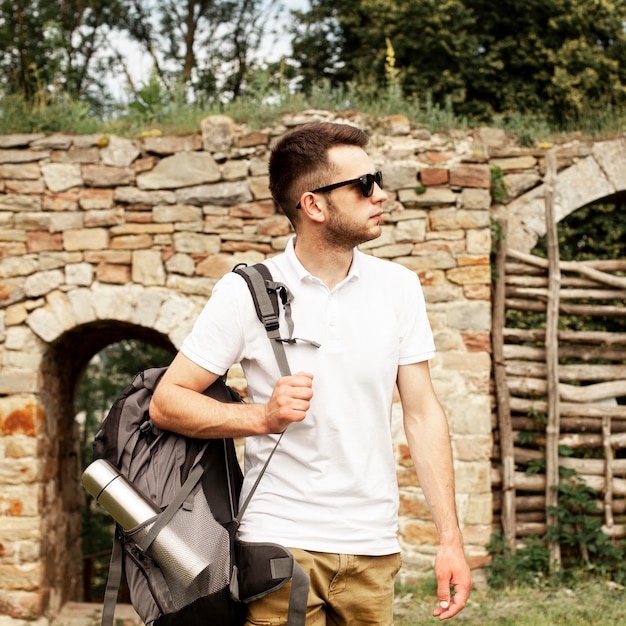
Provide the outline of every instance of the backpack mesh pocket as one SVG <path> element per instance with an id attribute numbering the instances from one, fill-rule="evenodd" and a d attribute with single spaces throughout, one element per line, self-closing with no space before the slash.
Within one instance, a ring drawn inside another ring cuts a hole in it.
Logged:
<path id="1" fill-rule="evenodd" d="M 172 597 L 172 602 L 177 610 L 204 596 L 217 592 L 229 585 L 231 569 L 230 540 L 228 532 L 214 519 L 201 487 L 195 490 L 192 507 L 183 506 L 175 514 L 170 522 L 159 534 L 149 552 L 154 559 L 160 566 Z M 178 553 L 175 561 L 170 560 L 166 563 L 159 563 L 159 552 L 158 545 L 162 542 L 167 542 L 170 538 L 175 542 L 179 542 L 184 554 Z"/>

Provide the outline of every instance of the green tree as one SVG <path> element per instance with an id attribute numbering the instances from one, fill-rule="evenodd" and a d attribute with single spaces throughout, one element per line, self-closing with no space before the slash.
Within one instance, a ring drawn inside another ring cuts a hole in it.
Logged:
<path id="1" fill-rule="evenodd" d="M 95 101 L 104 89 L 102 77 L 110 68 L 113 60 L 108 41 L 115 29 L 121 25 L 125 15 L 125 0 L 0 0 L 0 86 L 5 94 L 17 94 L 29 101 L 60 93 L 69 94 L 77 98 L 91 98 Z"/>
<path id="2" fill-rule="evenodd" d="M 513 112 L 523 112 L 547 117 L 563 125 L 599 107 L 613 109 L 626 106 L 626 4 L 620 0 L 526 0 L 504 0 L 495 4 L 486 0 L 364 0 L 357 5 L 349 0 L 312 0 L 310 11 L 294 13 L 297 22 L 292 31 L 295 64 L 305 89 L 318 77 L 329 77 L 338 84 L 354 80 L 365 89 L 385 87 L 384 63 L 387 38 L 394 48 L 399 78 L 405 95 L 431 95 L 438 104 L 453 101 L 457 113 L 488 119 L 495 114 L 507 115 Z"/>
<path id="3" fill-rule="evenodd" d="M 138 372 L 150 367 L 167 365 L 172 359 L 174 355 L 172 351 L 145 342 L 134 340 L 124 340 L 106 347 L 93 357 L 85 369 L 77 387 L 75 402 L 75 412 L 82 415 L 84 420 L 81 430 L 81 461 L 84 468 L 91 460 L 91 445 L 95 434 L 102 420 L 117 397 Z"/>
<path id="4" fill-rule="evenodd" d="M 180 2 L 173 0 L 159 0 L 155 3 L 151 0 L 134 0 L 127 22 L 128 34 L 153 56 L 157 76 L 171 92 L 178 84 L 184 85 L 192 99 L 204 98 L 214 101 L 223 97 L 232 98 L 238 96 L 245 87 L 252 71 L 256 68 L 255 61 L 270 19 L 274 16 L 279 4 L 277 0 L 187 0 Z"/>

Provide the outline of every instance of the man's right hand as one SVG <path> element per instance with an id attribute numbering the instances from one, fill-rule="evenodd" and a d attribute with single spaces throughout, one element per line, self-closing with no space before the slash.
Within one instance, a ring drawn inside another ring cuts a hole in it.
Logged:
<path id="1" fill-rule="evenodd" d="M 266 406 L 265 417 L 265 424 L 267 433 L 281 433 L 292 423 L 304 420 L 313 396 L 313 375 L 305 372 L 299 372 L 292 375 L 280 378 L 274 388 L 271 398 Z"/>

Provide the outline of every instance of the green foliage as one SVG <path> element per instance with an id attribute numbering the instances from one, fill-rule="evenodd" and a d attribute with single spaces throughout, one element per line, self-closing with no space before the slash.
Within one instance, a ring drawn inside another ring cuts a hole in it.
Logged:
<path id="1" fill-rule="evenodd" d="M 575 475 L 566 480 L 560 481 L 558 486 L 559 494 L 558 507 L 549 507 L 548 512 L 557 517 L 557 525 L 548 527 L 546 540 L 555 542 L 562 546 L 564 572 L 573 569 L 611 579 L 620 584 L 626 583 L 626 563 L 624 559 L 625 543 L 615 545 L 609 536 L 602 532 L 602 524 L 597 503 L 598 493 L 586 485 L 584 481 Z"/>
<path id="2" fill-rule="evenodd" d="M 43 0 L 17 1 L 0 0 L 0 85 L 5 95 L 18 94 L 28 101 L 57 94 L 89 101 L 95 106 L 101 98 L 103 91 L 103 77 L 113 64 L 114 56 L 111 46 L 105 45 L 112 28 L 123 26 L 127 0 L 86 0 L 78 4 L 74 2 L 51 2 Z"/>
<path id="3" fill-rule="evenodd" d="M 98 353 L 88 364 L 78 384 L 75 401 L 75 412 L 84 414 L 85 420 L 82 435 L 82 448 L 81 467 L 85 467 L 91 460 L 91 443 L 102 419 L 120 392 L 125 388 L 136 373 L 149 367 L 165 365 L 171 361 L 173 354 L 167 350 L 138 340 L 125 340 L 108 346 Z"/>
<path id="4" fill-rule="evenodd" d="M 496 6 L 485 0 L 458 0 L 406 2 L 399 0 L 366 0 L 357 7 L 347 0 L 314 0 L 310 12 L 299 12 L 294 30 L 294 60 L 305 87 L 321 75 L 328 76 L 337 84 L 356 80 L 360 84 L 376 85 L 382 92 L 386 83 L 385 64 L 386 41 L 390 41 L 395 51 L 396 71 L 406 96 L 418 96 L 429 92 L 440 105 L 451 97 L 455 113 L 486 121 L 495 115 L 509 116 L 518 111 L 548 119 L 565 129 L 593 111 L 622 110 L 622 120 L 626 103 L 626 71 L 622 62 L 626 47 L 626 6 L 619 0 L 589 3 L 585 0 L 557 0 L 551 2 L 504 0 Z"/>
<path id="5" fill-rule="evenodd" d="M 491 192 L 492 198 L 495 203 L 500 203 L 507 197 L 507 185 L 504 176 L 503 170 L 497 166 L 493 166 L 490 171 L 491 185 Z"/>
<path id="6" fill-rule="evenodd" d="M 492 559 L 491 563 L 486 568 L 488 584 L 495 588 L 509 587 L 517 585 L 524 586 L 539 586 L 545 579 L 549 571 L 549 551 L 543 541 L 536 537 L 529 537 L 526 541 L 524 546 L 517 549 L 513 554 L 501 532 L 498 531 L 492 534 L 490 541 L 487 545 L 487 549 Z"/>
<path id="7" fill-rule="evenodd" d="M 562 261 L 576 261 L 626 258 L 626 221 L 623 214 L 624 208 L 622 204 L 594 204 L 579 209 L 562 219 L 558 225 L 558 232 L 559 254 Z M 547 257 L 547 243 L 545 234 L 536 244 L 535 252 L 541 256 Z"/>
<path id="8" fill-rule="evenodd" d="M 486 548 L 493 560 L 487 567 L 487 577 L 489 584 L 495 588 L 509 587 L 518 585 L 538 587 L 568 584 L 590 576 L 595 576 L 621 584 L 626 583 L 626 563 L 624 556 L 626 547 L 623 542 L 616 545 L 603 531 L 597 503 L 598 494 L 572 471 L 560 472 L 558 507 L 549 507 L 548 512 L 556 516 L 556 526 L 548 526 L 546 534 L 540 537 L 528 537 L 513 554 L 501 532 L 495 532 Z M 556 542 L 561 546 L 562 566 L 558 570 L 550 571 L 550 559 L 549 542 Z M 529 465 L 530 472 L 545 470 L 545 458 Z"/>
<path id="9" fill-rule="evenodd" d="M 101 120 L 93 116 L 90 106 L 87 102 L 73 99 L 63 95 L 36 97 L 33 101 L 27 100 L 18 95 L 0 96 L 0 134 L 41 132 L 45 133 L 64 132 L 74 132 L 78 134 L 91 134 L 101 129 L 103 125 Z"/>

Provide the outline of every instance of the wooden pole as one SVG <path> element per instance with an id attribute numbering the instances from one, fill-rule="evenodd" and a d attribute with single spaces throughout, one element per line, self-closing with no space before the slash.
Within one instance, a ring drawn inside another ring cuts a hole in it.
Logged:
<path id="1" fill-rule="evenodd" d="M 514 445 L 504 351 L 505 303 L 506 277 L 506 244 L 507 224 L 505 219 L 501 224 L 501 237 L 498 242 L 495 260 L 495 269 L 493 303 L 493 325 L 492 336 L 493 346 L 494 378 L 496 389 L 498 422 L 502 471 L 502 499 L 501 520 L 503 533 L 507 545 L 513 554 L 516 548 L 515 470 Z"/>
<path id="2" fill-rule="evenodd" d="M 559 355 L 558 347 L 559 295 L 561 279 L 558 236 L 554 205 L 556 174 L 556 154 L 552 149 L 546 156 L 545 207 L 545 215 L 549 272 L 546 329 L 546 359 L 548 390 L 548 422 L 546 428 L 546 513 L 547 526 L 556 527 L 558 518 L 555 511 L 558 506 L 559 461 L 558 444 L 560 428 L 559 383 L 558 361 Z M 550 541 L 550 570 L 559 570 L 561 565 L 560 544 L 556 541 Z"/>

